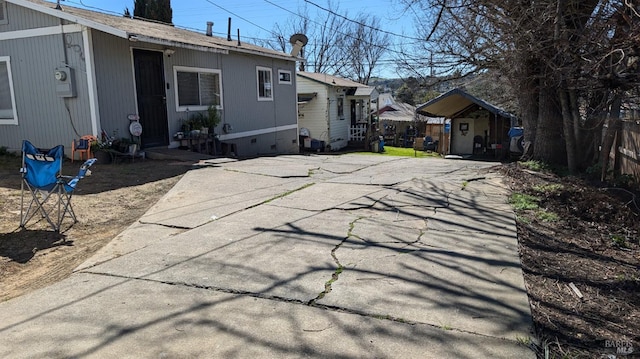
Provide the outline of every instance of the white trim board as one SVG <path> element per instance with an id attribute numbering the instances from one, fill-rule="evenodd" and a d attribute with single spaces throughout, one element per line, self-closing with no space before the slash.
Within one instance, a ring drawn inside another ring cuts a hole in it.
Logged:
<path id="1" fill-rule="evenodd" d="M 11 40 L 25 38 L 53 35 L 82 32 L 82 26 L 77 24 L 68 24 L 70 25 L 56 26 L 46 27 L 23 30 L 19 30 L 6 32 L 0 32 L 0 41 L 5 40 Z"/>
<path id="2" fill-rule="evenodd" d="M 267 128 L 256 130 L 242 132 L 231 134 L 219 135 L 219 140 L 223 141 L 241 138 L 266 134 L 283 131 L 295 129 L 297 130 L 298 126 L 296 123 L 291 125 L 287 125 L 275 127 Z"/>

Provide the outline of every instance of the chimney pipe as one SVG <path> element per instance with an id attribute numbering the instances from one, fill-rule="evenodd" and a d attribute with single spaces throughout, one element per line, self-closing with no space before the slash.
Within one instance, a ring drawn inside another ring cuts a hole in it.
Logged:
<path id="1" fill-rule="evenodd" d="M 212 32 L 213 22 L 209 21 L 205 24 L 207 24 L 206 32 L 206 36 L 212 37 Z"/>
<path id="2" fill-rule="evenodd" d="M 238 27 L 237 32 L 237 41 L 238 39 L 237 45 L 240 46 L 241 46 L 240 35 L 240 31 Z"/>
<path id="3" fill-rule="evenodd" d="M 227 41 L 232 41 L 231 34 L 231 17 L 229 17 L 228 20 L 228 32 Z"/>

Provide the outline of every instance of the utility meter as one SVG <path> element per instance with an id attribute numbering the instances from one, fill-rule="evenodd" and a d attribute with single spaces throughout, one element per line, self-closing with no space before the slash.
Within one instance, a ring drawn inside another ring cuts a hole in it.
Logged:
<path id="1" fill-rule="evenodd" d="M 65 72 L 66 71 L 56 70 L 54 75 L 56 80 L 61 81 L 65 81 L 67 77 L 67 73 Z"/>
<path id="2" fill-rule="evenodd" d="M 73 68 L 69 67 L 59 67 L 54 70 L 54 77 L 56 80 L 56 92 L 59 97 L 67 98 L 76 96 L 75 85 L 75 79 L 74 72 Z"/>

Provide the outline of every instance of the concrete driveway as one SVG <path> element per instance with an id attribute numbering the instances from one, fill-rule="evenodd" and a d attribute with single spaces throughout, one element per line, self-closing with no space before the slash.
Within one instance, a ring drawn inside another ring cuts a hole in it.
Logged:
<path id="1" fill-rule="evenodd" d="M 0 357 L 15 358 L 139 358 L 281 358 L 286 357 L 383 358 L 535 358 L 534 353 L 523 344 L 530 341 L 532 323 L 518 255 L 514 215 L 507 201 L 508 192 L 499 175 L 488 170 L 492 163 L 355 154 L 336 156 L 283 156 L 237 161 L 219 158 L 187 173 L 181 181 L 144 216 L 63 282 L 0 304 Z"/>

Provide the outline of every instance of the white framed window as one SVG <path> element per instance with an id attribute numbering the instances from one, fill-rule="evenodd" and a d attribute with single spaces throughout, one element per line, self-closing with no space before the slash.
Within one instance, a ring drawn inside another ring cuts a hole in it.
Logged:
<path id="1" fill-rule="evenodd" d="M 270 68 L 262 67 L 258 66 L 256 67 L 257 79 L 258 101 L 273 101 L 272 71 Z"/>
<path id="2" fill-rule="evenodd" d="M 8 21 L 6 7 L 7 9 L 6 2 L 1 0 L 0 0 L 0 25 L 8 24 Z"/>
<path id="3" fill-rule="evenodd" d="M 16 107 L 15 95 L 14 90 L 10 62 L 10 58 L 6 56 L 0 56 L 0 125 L 17 125 L 18 121 Z"/>
<path id="4" fill-rule="evenodd" d="M 283 70 L 278 70 L 279 85 L 280 84 L 292 84 L 292 82 L 291 71 Z"/>
<path id="5" fill-rule="evenodd" d="M 176 110 L 180 112 L 185 111 L 197 111 L 206 110 L 210 105 L 214 105 L 218 109 L 223 109 L 222 96 L 221 71 L 216 69 L 197 68 L 178 66 L 174 66 L 174 82 L 176 105 Z"/>

